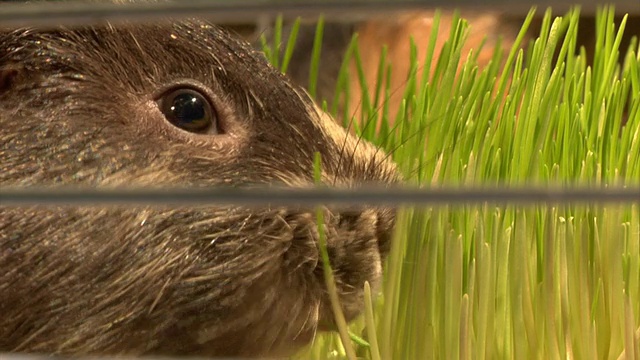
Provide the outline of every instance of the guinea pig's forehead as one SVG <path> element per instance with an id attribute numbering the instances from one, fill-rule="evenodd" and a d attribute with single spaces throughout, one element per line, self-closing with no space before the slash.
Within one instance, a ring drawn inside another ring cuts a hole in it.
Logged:
<path id="1" fill-rule="evenodd" d="M 190 57 L 194 60 L 200 60 L 209 61 L 214 54 L 216 58 L 230 58 L 243 57 L 249 51 L 239 39 L 232 37 L 223 30 L 218 27 L 207 23 L 197 22 L 176 22 L 166 26 L 159 25 L 149 28 L 143 27 L 139 28 L 142 33 L 136 35 L 150 35 L 156 40 L 154 44 L 161 44 L 161 46 L 171 48 L 188 48 Z M 153 34 L 145 34 L 150 31 Z"/>
<path id="2" fill-rule="evenodd" d="M 156 73 L 166 79 L 173 77 L 182 78 L 191 77 L 206 84 L 213 80 L 208 76 L 215 74 L 216 80 L 234 83 L 236 88 L 248 86 L 250 82 L 268 74 L 273 75 L 274 69 L 270 68 L 263 54 L 252 49 L 250 45 L 235 37 L 218 27 L 204 22 L 188 21 L 153 25 L 127 26 L 121 27 L 115 26 L 101 29 L 97 52 L 108 52 L 115 63 L 134 62 L 149 69 L 155 69 Z"/>
<path id="3" fill-rule="evenodd" d="M 248 52 L 241 43 L 227 35 L 221 30 L 210 25 L 201 24 L 199 27 L 192 23 L 173 23 L 164 25 L 112 26 L 99 29 L 99 45 L 109 51 L 112 46 L 119 50 L 125 50 L 137 55 L 138 58 L 165 64 L 169 67 L 173 67 L 177 63 L 187 63 L 195 65 L 220 65 L 221 60 L 233 61 L 232 57 Z"/>

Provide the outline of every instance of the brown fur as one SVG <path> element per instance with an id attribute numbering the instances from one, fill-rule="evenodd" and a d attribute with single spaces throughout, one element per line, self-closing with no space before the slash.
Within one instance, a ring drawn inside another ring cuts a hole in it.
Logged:
<path id="1" fill-rule="evenodd" d="M 348 186 L 372 182 L 393 184 L 398 178 L 386 155 L 346 132 L 318 110 L 305 93 L 268 65 L 261 55 L 210 24 L 194 21 L 170 25 L 102 27 L 42 32 L 30 29 L 0 31 L 0 185 L 57 187 L 190 186 L 277 184 L 306 187 L 312 185 L 313 153 L 322 154 L 323 180 L 329 185 Z M 4 207 L 0 207 L 0 352 L 16 352 L 83 355 L 279 355 L 290 353 L 311 340 L 317 329 L 331 329 L 333 323 L 317 247 L 317 231 L 313 209 L 221 207 Z M 329 252 L 347 319 L 355 318 L 361 306 L 363 281 L 379 282 L 382 259 L 387 252 L 394 215 L 390 209 L 363 207 L 349 210 L 325 209 Z M 219 115 L 222 135 L 195 135 L 171 126 L 159 110 L 155 100 L 169 87 L 194 87 L 207 94 Z"/>

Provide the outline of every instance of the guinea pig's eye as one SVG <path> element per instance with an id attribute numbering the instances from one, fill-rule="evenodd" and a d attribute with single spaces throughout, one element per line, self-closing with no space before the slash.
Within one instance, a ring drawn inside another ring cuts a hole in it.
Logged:
<path id="1" fill-rule="evenodd" d="M 158 99 L 160 109 L 168 121 L 175 126 L 189 132 L 203 134 L 218 134 L 218 116 L 207 97 L 195 90 L 188 88 L 181 88 L 175 89 L 166 93 Z"/>

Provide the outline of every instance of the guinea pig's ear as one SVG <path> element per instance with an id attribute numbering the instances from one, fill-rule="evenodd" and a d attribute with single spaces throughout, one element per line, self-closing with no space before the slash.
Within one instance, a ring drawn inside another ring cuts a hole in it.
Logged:
<path id="1" fill-rule="evenodd" d="M 17 82 L 19 78 L 23 72 L 23 67 L 16 64 L 0 64 L 0 95 L 10 91 Z"/>

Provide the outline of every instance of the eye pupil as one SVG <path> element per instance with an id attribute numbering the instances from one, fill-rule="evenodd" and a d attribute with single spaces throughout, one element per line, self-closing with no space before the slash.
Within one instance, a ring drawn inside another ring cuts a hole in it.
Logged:
<path id="1" fill-rule="evenodd" d="M 200 133 L 216 133 L 216 121 L 215 114 L 208 100 L 201 94 L 195 90 L 187 89 L 178 89 L 168 94 L 161 99 L 162 107 L 162 111 L 169 122 L 178 127 L 189 132 Z"/>
<path id="2" fill-rule="evenodd" d="M 205 105 L 204 105 L 203 101 L 194 95 L 189 93 L 179 95 L 174 98 L 171 107 L 172 115 L 182 123 L 192 123 L 201 121 L 206 115 Z"/>

